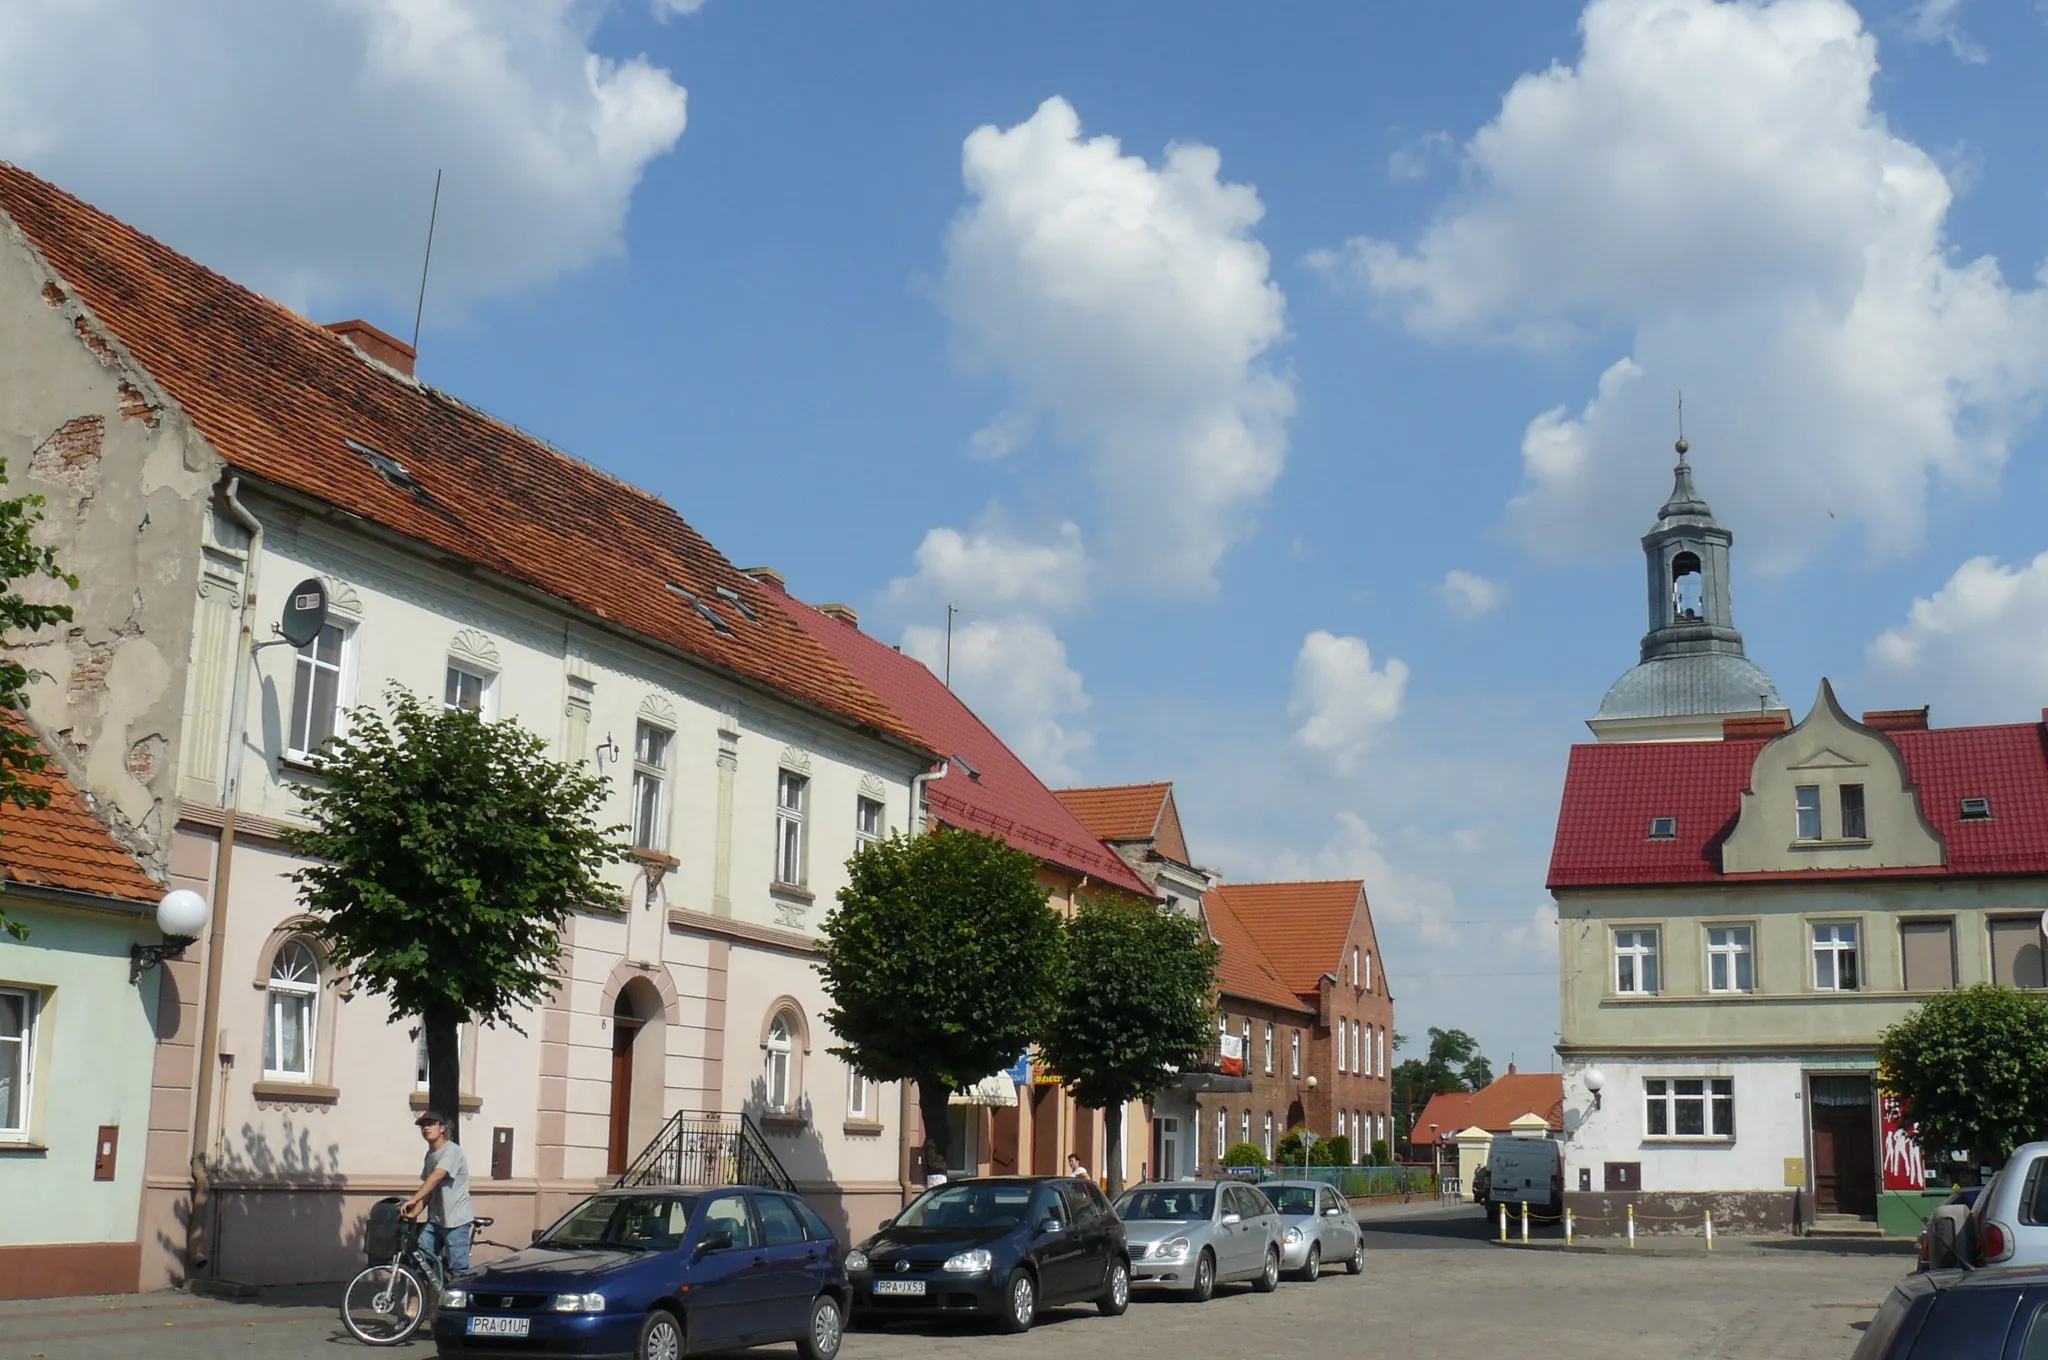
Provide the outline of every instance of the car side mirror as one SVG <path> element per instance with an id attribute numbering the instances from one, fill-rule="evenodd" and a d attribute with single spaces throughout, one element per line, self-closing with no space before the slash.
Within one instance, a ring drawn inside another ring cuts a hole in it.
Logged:
<path id="1" fill-rule="evenodd" d="M 1055 1234 L 1063 1230 L 1060 1218 L 1049 1216 L 1040 1222 L 1038 1230 L 1041 1235 Z"/>
<path id="2" fill-rule="evenodd" d="M 1224 1214 L 1220 1222 L 1222 1226 L 1231 1226 L 1236 1225 L 1242 1222 L 1242 1216 L 1236 1212 L 1229 1212 Z"/>
<path id="3" fill-rule="evenodd" d="M 714 1252 L 729 1250 L 734 1246 L 734 1240 L 730 1231 L 721 1229 L 707 1234 L 699 1240 L 696 1250 L 698 1256 Z"/>
<path id="4" fill-rule="evenodd" d="M 895 1219 L 892 1217 L 883 1219 L 879 1224 L 878 1231 L 883 1231 L 888 1229 L 894 1225 Z"/>
<path id="5" fill-rule="evenodd" d="M 1325 1215 L 1331 1217 L 1341 1217 L 1343 1213 L 1343 1209 L 1333 1206 L 1328 1208 L 1324 1211 Z"/>
<path id="6" fill-rule="evenodd" d="M 534 1229 L 531 1234 L 530 1242 L 533 1244 L 539 1244 L 546 1234 L 546 1229 Z"/>

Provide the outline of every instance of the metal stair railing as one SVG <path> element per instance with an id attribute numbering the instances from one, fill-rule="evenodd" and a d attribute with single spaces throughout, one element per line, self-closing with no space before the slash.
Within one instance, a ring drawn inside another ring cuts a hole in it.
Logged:
<path id="1" fill-rule="evenodd" d="M 678 1112 L 673 1115 L 618 1179 L 616 1186 L 666 1186 L 711 1187 L 737 1183 L 794 1192 L 794 1183 L 751 1118 L 746 1114 Z"/>

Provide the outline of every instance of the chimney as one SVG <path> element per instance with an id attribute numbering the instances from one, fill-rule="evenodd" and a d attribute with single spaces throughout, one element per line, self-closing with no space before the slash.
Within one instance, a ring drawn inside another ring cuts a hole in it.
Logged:
<path id="1" fill-rule="evenodd" d="M 1929 726 L 1929 706 L 1923 706 L 1916 709 L 1867 711 L 1862 716 L 1863 725 L 1882 731 L 1915 730 L 1927 730 Z"/>
<path id="2" fill-rule="evenodd" d="M 1506 1070 L 1506 1075 L 1510 1077 L 1515 1076 L 1517 1072 L 1516 1064 L 1510 1060 Z"/>
<path id="3" fill-rule="evenodd" d="M 348 341 L 367 356 L 408 377 L 414 376 L 417 351 L 412 347 L 360 318 L 325 325 L 325 329 Z"/>
<path id="4" fill-rule="evenodd" d="M 1723 718 L 1723 740 L 1744 740 L 1774 737 L 1790 728 L 1789 715 L 1782 713 L 1764 715 Z"/>
<path id="5" fill-rule="evenodd" d="M 828 617 L 833 618 L 858 629 L 859 618 L 856 610 L 851 606 L 841 603 L 825 603 L 814 606 L 818 612 Z"/>
<path id="6" fill-rule="evenodd" d="M 782 592 L 787 593 L 786 580 L 783 574 L 769 567 L 758 566 L 741 569 L 742 574 Z"/>

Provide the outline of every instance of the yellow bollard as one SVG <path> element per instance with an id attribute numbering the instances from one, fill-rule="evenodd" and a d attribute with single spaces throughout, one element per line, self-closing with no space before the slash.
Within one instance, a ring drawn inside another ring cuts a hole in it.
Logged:
<path id="1" fill-rule="evenodd" d="M 1706 1250 L 1710 1253 L 1713 1249 L 1713 1224 L 1710 1210 L 1705 1212 L 1705 1230 Z"/>
<path id="2" fill-rule="evenodd" d="M 1635 1214 L 1633 1203 L 1627 1206 L 1627 1225 L 1628 1245 L 1631 1250 L 1635 1249 L 1636 1239 Z"/>
<path id="3" fill-rule="evenodd" d="M 1508 1241 L 1507 1210 L 1504 1201 L 1499 1208 L 1500 1242 L 1505 1245 Z"/>
<path id="4" fill-rule="evenodd" d="M 1525 1199 L 1521 1205 L 1521 1241 L 1525 1245 L 1529 1242 L 1529 1216 L 1528 1203 Z"/>
<path id="5" fill-rule="evenodd" d="M 1570 1208 L 1565 1208 L 1564 1216 L 1565 1243 L 1568 1248 L 1572 1246 L 1574 1225 L 1573 1212 Z"/>

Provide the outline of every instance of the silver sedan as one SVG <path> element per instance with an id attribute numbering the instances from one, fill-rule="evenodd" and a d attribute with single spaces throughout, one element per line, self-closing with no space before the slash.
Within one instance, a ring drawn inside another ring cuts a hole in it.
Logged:
<path id="1" fill-rule="evenodd" d="M 1218 1284 L 1248 1279 L 1259 1293 L 1276 1289 L 1281 1273 L 1281 1220 L 1272 1203 L 1253 1185 L 1228 1181 L 1186 1181 L 1142 1184 L 1126 1192 L 1115 1205 L 1126 1229 L 1133 1292 L 1177 1291 L 1200 1301 L 1210 1298 Z"/>
<path id="2" fill-rule="evenodd" d="M 1283 1227 L 1281 1244 L 1283 1269 L 1304 1280 L 1316 1280 L 1324 1266 L 1342 1262 L 1353 1275 L 1362 1273 L 1364 1268 L 1363 1234 L 1347 1202 L 1332 1186 L 1314 1181 L 1267 1181 L 1259 1187 L 1280 1211 Z"/>

